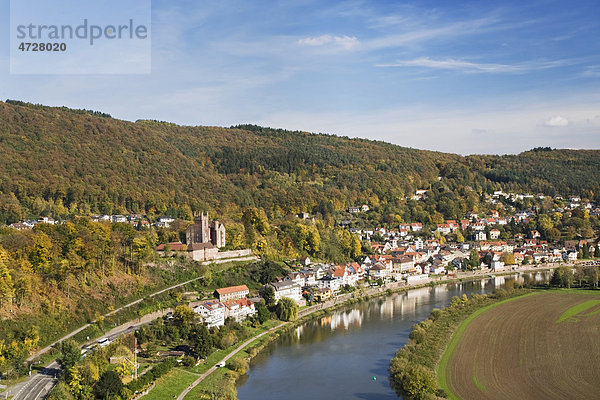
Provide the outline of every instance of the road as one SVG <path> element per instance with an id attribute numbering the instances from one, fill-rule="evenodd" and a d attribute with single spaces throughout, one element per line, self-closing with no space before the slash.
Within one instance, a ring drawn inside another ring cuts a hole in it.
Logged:
<path id="1" fill-rule="evenodd" d="M 57 382 L 57 377 L 60 373 L 60 366 L 55 360 L 30 378 L 29 378 L 25 385 L 18 385 L 13 388 L 12 393 L 14 393 L 13 400 L 22 399 L 37 400 L 42 399 L 47 395 Z"/>
<path id="2" fill-rule="evenodd" d="M 56 377 L 61 373 L 60 365 L 55 361 L 31 376 L 26 380 L 9 389 L 14 395 L 13 400 L 36 400 L 41 399 L 48 394 L 57 381 Z M 115 328 L 97 340 L 107 337 L 111 339 L 130 332 L 160 316 L 166 314 L 169 310 L 163 310 L 126 323 L 120 326 Z M 82 331 L 96 322 L 95 320 L 71 332 L 28 358 L 27 361 L 32 362 L 41 355 L 47 352 L 58 343 L 72 337 Z M 176 285 L 158 291 L 146 297 L 154 297 L 168 291 L 201 279 L 201 276 Z M 104 317 L 112 316 L 120 311 L 138 304 L 145 299 L 141 298 L 104 315 Z"/>
<path id="3" fill-rule="evenodd" d="M 249 344 L 255 340 L 273 331 L 278 329 L 287 323 L 282 323 L 277 326 L 270 329 L 260 334 L 249 339 L 243 343 L 230 353 L 221 360 L 221 362 L 226 362 L 232 357 L 244 348 Z M 186 395 L 192 390 L 208 376 L 218 368 L 216 365 L 214 365 L 183 391 L 177 398 L 177 400 L 183 400 Z"/>
<path id="4" fill-rule="evenodd" d="M 190 283 L 202 279 L 199 277 L 167 288 L 154 293 L 146 297 L 139 299 L 121 307 L 104 315 L 104 317 L 108 317 L 113 315 L 125 309 L 133 306 L 140 303 L 146 298 L 151 298 L 178 287 L 183 286 Z M 27 361 L 31 362 L 37 357 L 47 352 L 58 343 L 68 339 L 72 337 L 90 326 L 97 322 L 95 320 L 75 330 L 44 348 L 40 350 L 28 358 Z"/>

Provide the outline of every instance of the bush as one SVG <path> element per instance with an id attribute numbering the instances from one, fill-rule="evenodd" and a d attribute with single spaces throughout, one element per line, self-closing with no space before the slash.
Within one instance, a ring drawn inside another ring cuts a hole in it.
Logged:
<path id="1" fill-rule="evenodd" d="M 434 308 L 431 312 L 429 317 L 432 321 L 436 321 L 442 314 L 442 312 L 440 309 L 436 308 Z"/>
<path id="2" fill-rule="evenodd" d="M 184 356 L 182 360 L 182 365 L 186 367 L 191 367 L 195 365 L 196 361 L 194 357 L 190 356 Z"/>
<path id="3" fill-rule="evenodd" d="M 244 375 L 249 367 L 249 365 L 248 361 L 242 358 L 233 358 L 228 364 L 229 369 L 236 372 L 241 375 Z"/>

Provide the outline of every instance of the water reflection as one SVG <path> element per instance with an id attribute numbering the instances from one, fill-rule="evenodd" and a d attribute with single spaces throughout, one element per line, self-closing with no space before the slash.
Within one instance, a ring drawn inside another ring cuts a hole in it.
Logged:
<path id="1" fill-rule="evenodd" d="M 433 308 L 440 308 L 449 304 L 453 296 L 489 293 L 498 288 L 504 288 L 519 284 L 548 281 L 551 274 L 539 272 L 531 274 L 518 274 L 483 278 L 467 282 L 458 282 L 417 289 L 355 304 L 346 309 L 335 311 L 317 320 L 311 321 L 282 336 L 257 357 L 253 361 L 248 375 L 238 381 L 238 399 L 245 400 L 287 399 L 291 400 L 344 398 L 367 399 L 390 399 L 397 398 L 388 382 L 388 365 L 395 352 L 406 343 L 413 324 L 426 318 Z"/>

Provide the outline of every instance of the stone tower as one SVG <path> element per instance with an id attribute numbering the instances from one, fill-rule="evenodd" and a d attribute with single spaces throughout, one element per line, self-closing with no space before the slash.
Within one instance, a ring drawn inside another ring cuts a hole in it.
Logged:
<path id="1" fill-rule="evenodd" d="M 212 222 L 210 229 L 211 237 L 211 241 L 214 246 L 218 248 L 224 247 L 226 243 L 225 238 L 225 226 L 216 220 Z"/>
<path id="2" fill-rule="evenodd" d="M 189 226 L 186 232 L 186 243 L 188 246 L 192 244 L 199 243 L 207 243 L 211 242 L 210 228 L 208 214 L 203 213 L 200 215 L 194 217 L 194 224 Z"/>

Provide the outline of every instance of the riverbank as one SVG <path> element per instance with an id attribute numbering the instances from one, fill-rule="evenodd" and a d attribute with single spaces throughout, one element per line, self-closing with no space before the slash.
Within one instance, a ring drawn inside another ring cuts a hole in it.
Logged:
<path id="1" fill-rule="evenodd" d="M 465 295 L 461 298 L 455 298 L 449 307 L 432 310 L 429 318 L 414 325 L 409 337 L 409 342 L 396 353 L 390 364 L 390 382 L 392 387 L 398 395 L 410 399 L 433 399 L 437 397 L 448 397 L 448 387 L 445 373 L 448 360 L 447 355 L 452 352 L 445 349 L 456 345 L 468 323 L 482 313 L 494 306 L 534 294 L 531 289 L 512 289 L 490 295 L 472 295 L 470 299 Z"/>
<path id="2" fill-rule="evenodd" d="M 507 301 L 501 301 L 475 311 L 459 324 L 445 350 L 437 367 L 438 385 L 443 388 L 449 399 L 475 398 L 484 400 L 488 399 L 507 398 L 537 399 L 596 398 L 600 373 L 596 367 L 600 349 L 596 344 L 600 336 L 597 329 L 600 318 L 600 291 L 588 288 L 566 289 L 553 288 L 536 290 L 532 295 L 521 296 Z"/>
<path id="3" fill-rule="evenodd" d="M 340 296 L 327 302 L 305 308 L 299 311 L 299 318 L 295 321 L 279 328 L 276 332 L 262 338 L 258 344 L 254 342 L 247 346 L 244 352 L 238 353 L 237 358 L 242 357 L 249 361 L 253 359 L 273 341 L 277 339 L 282 335 L 312 320 L 320 318 L 335 311 L 363 301 L 382 296 L 387 296 L 425 287 L 429 287 L 448 283 L 463 282 L 490 278 L 491 272 L 487 271 L 479 271 L 477 272 L 461 274 L 455 277 L 440 279 L 417 285 L 407 285 L 402 282 L 398 282 L 375 288 L 359 288 L 355 292 Z M 234 372 L 221 367 L 205 379 L 186 398 L 196 398 L 202 391 L 213 393 L 221 387 L 227 387 L 227 392 L 230 393 L 232 381 L 241 377 Z M 547 271 L 555 266 L 546 266 L 540 267 L 531 267 L 520 269 L 516 271 L 505 271 L 493 274 L 497 276 L 507 276 L 522 272 L 523 273 L 540 272 Z"/>

